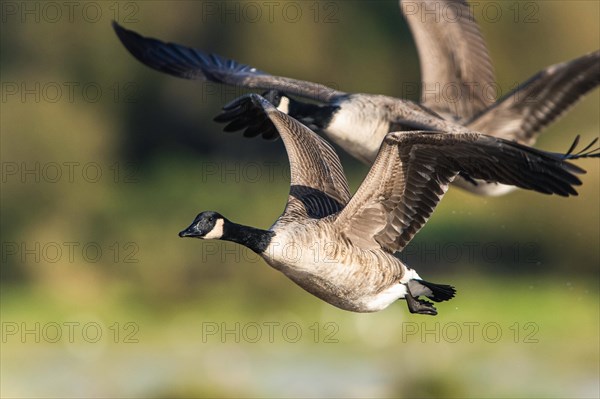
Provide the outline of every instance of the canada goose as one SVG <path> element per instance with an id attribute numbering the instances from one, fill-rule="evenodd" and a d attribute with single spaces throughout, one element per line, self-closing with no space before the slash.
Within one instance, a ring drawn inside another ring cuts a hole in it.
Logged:
<path id="1" fill-rule="evenodd" d="M 252 89 L 270 90 L 265 95 L 276 106 L 314 130 L 323 133 L 354 157 L 368 164 L 374 161 L 383 138 L 391 131 L 434 130 L 449 133 L 464 133 L 475 131 L 532 145 L 539 131 L 553 121 L 585 94 L 600 83 L 600 51 L 593 52 L 571 61 L 548 67 L 493 104 L 484 94 L 484 90 L 474 90 L 473 96 L 461 95 L 456 105 L 448 102 L 444 96 L 437 96 L 431 101 L 423 94 L 423 105 L 409 101 L 381 95 L 345 93 L 320 84 L 271 75 L 235 61 L 199 50 L 142 36 L 113 22 L 113 27 L 123 44 L 133 56 L 151 68 L 185 79 L 200 79 Z M 448 85 L 458 82 L 461 92 L 477 87 L 485 89 L 493 82 L 493 73 L 485 45 L 466 1 L 447 0 L 453 6 L 443 8 L 444 13 L 453 12 L 457 15 L 434 18 L 436 23 L 409 12 L 411 7 L 427 7 L 425 3 L 413 0 L 400 3 L 415 37 L 421 59 L 424 90 L 433 83 Z M 224 129 L 230 131 L 245 129 L 244 135 L 250 137 L 258 135 L 253 119 L 243 115 L 225 112 L 214 119 L 219 122 L 230 122 Z M 454 183 L 472 192 L 484 195 L 501 195 L 513 189 L 504 185 L 464 179 L 459 176 Z M 277 138 L 276 129 L 264 131 L 263 138 Z M 306 103 L 293 99 L 290 95 L 306 98 L 322 104 Z M 426 53 L 435 57 L 432 62 L 425 57 Z"/>
<path id="2" fill-rule="evenodd" d="M 547 153 L 517 143 L 475 133 L 462 133 L 451 135 L 439 132 L 414 131 L 409 133 L 389 133 L 384 140 L 377 157 L 368 174 L 352 199 L 339 157 L 327 142 L 298 121 L 277 109 L 260 95 L 251 94 L 236 100 L 259 119 L 270 120 L 281 136 L 289 158 L 291 179 L 289 195 L 284 212 L 267 231 L 234 223 L 218 213 L 211 211 L 199 213 L 190 226 L 179 233 L 180 237 L 228 240 L 245 246 L 257 253 L 270 265 L 283 273 L 306 291 L 341 309 L 358 312 L 372 312 L 382 310 L 398 299 L 405 298 L 410 312 L 434 315 L 438 312 L 430 302 L 417 298 L 422 295 L 436 301 L 448 300 L 455 295 L 454 287 L 430 283 L 421 279 L 418 274 L 393 255 L 404 248 L 425 223 L 455 177 L 460 173 L 474 178 L 511 184 L 528 189 L 567 196 L 577 194 L 572 186 L 581 184 L 575 174 L 585 171 L 564 160 L 597 155 L 589 152 L 572 153 L 577 140 L 566 155 Z"/>

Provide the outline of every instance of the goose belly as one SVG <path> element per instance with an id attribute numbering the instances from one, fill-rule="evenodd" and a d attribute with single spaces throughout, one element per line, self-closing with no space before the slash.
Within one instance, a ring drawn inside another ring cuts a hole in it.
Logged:
<path id="1" fill-rule="evenodd" d="M 339 285 L 339 281 L 332 281 L 322 276 L 310 273 L 284 273 L 290 279 L 306 291 L 326 302 L 334 306 L 343 310 L 362 313 L 374 312 L 382 310 L 399 299 L 404 298 L 408 289 L 405 284 L 396 283 L 380 291 L 376 291 L 381 288 L 369 287 L 351 287 L 347 289 Z"/>
<path id="2" fill-rule="evenodd" d="M 341 309 L 357 312 L 374 312 L 384 308 L 406 294 L 406 287 L 401 282 L 405 268 L 397 258 L 372 251 L 357 250 L 341 243 L 323 240 L 302 241 L 282 240 L 278 242 L 275 237 L 268 249 L 269 255 L 264 254 L 265 259 L 271 266 L 280 271 L 303 289 L 317 297 Z"/>

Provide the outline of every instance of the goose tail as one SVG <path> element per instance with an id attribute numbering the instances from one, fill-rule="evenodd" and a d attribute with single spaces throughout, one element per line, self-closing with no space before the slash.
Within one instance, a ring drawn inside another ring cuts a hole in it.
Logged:
<path id="1" fill-rule="evenodd" d="M 424 280 L 418 279 L 414 279 L 408 282 L 408 288 L 411 294 L 415 297 L 421 296 L 425 296 L 432 300 L 436 302 L 440 302 L 444 301 L 449 300 L 455 296 L 456 290 L 453 286 L 441 284 L 437 284 L 429 282 Z"/>

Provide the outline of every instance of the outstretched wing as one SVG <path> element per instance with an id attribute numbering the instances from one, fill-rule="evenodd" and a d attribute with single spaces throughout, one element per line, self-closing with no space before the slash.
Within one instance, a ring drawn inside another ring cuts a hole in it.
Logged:
<path id="1" fill-rule="evenodd" d="M 453 180 L 459 173 L 476 179 L 512 185 L 548 194 L 556 194 L 564 196 L 577 194 L 572 186 L 582 184 L 574 174 L 585 171 L 566 161 L 564 155 L 548 153 L 516 143 L 476 133 L 447 134 L 440 132 L 417 131 L 390 133 L 385 138 L 376 160 L 368 175 L 346 207 L 337 217 L 335 223 L 345 237 L 358 247 L 369 249 L 383 248 L 390 252 L 401 251 L 424 225 Z"/>
<path id="2" fill-rule="evenodd" d="M 260 89 L 264 90 L 273 89 L 323 102 L 327 102 L 343 93 L 320 84 L 271 75 L 248 66 L 215 54 L 209 54 L 199 50 L 172 43 L 166 43 L 156 39 L 144 37 L 133 31 L 124 28 L 113 21 L 113 27 L 122 43 L 133 56 L 146 65 L 159 71 L 178 77 L 188 79 L 199 79 L 253 89 Z"/>
<path id="3" fill-rule="evenodd" d="M 498 137 L 514 140 L 531 145 L 536 141 L 538 132 L 559 117 L 585 95 L 600 84 L 600 50 L 587 54 L 574 60 L 548 67 L 537 74 L 498 101 L 491 107 L 467 123 L 468 128 Z"/>
<path id="4" fill-rule="evenodd" d="M 488 51 L 477 24 L 466 1 L 462 0 L 400 0 L 400 7 L 408 23 L 415 40 L 421 67 L 422 92 L 421 101 L 425 106 L 450 119 L 456 116 L 461 120 L 467 120 L 494 102 L 484 94 L 494 80 L 494 74 Z"/>
<path id="5" fill-rule="evenodd" d="M 301 218 L 322 218 L 338 212 L 342 209 L 350 199 L 348 184 L 339 159 L 333 148 L 319 136 L 293 118 L 278 110 L 264 98 L 256 94 L 250 94 L 243 97 L 248 104 L 256 109 L 256 117 L 266 121 L 270 120 L 279 133 L 284 143 L 289 158 L 291 179 L 291 186 L 287 205 L 282 218 L 296 219 Z"/>

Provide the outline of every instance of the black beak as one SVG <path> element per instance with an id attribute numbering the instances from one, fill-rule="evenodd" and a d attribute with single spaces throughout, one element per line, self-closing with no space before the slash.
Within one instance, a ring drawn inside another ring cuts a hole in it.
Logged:
<path id="1" fill-rule="evenodd" d="M 187 228 L 179 233 L 179 237 L 200 237 L 201 235 L 198 231 L 195 225 L 193 224 Z"/>

